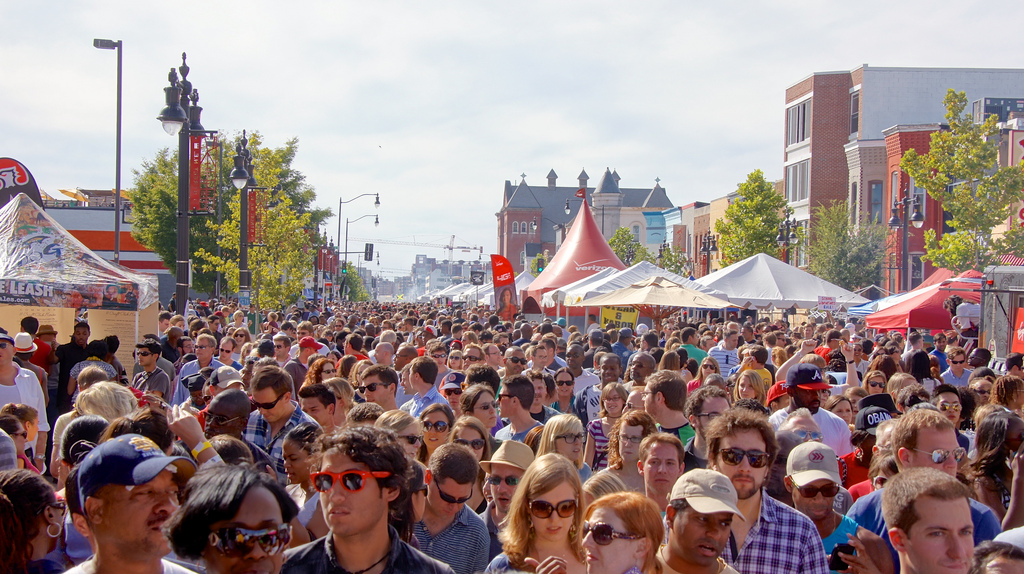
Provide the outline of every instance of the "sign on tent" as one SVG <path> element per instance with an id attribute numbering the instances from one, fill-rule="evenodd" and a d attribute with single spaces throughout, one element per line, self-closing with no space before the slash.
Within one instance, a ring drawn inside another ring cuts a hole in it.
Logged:
<path id="1" fill-rule="evenodd" d="M 624 327 L 634 328 L 638 319 L 638 310 L 634 307 L 626 307 L 610 306 L 608 307 L 602 307 L 600 324 L 606 328 L 611 328 L 620 329 Z"/>

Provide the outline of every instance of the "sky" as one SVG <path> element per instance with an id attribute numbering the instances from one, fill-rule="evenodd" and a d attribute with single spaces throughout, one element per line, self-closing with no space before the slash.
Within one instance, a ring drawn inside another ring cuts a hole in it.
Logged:
<path id="1" fill-rule="evenodd" d="M 366 193 L 380 193 L 379 228 L 370 217 L 351 224 L 350 237 L 426 243 L 482 246 L 484 257 L 497 249 L 496 217 L 505 180 L 544 186 L 549 169 L 557 171 L 560 185 L 570 185 L 585 167 L 594 185 L 606 167 L 618 170 L 623 187 L 652 187 L 657 177 L 676 206 L 731 193 L 756 168 L 772 180 L 782 178 L 784 89 L 816 71 L 849 70 L 860 66 L 1024 68 L 1019 41 L 1011 16 L 1020 14 L 1020 2 L 838 2 L 805 0 L 719 3 L 525 0 L 509 3 L 458 1 L 208 2 L 32 2 L 0 0 L 4 31 L 0 36 L 0 154 L 25 163 L 45 192 L 58 197 L 60 188 L 114 188 L 116 56 L 92 47 L 94 37 L 124 41 L 122 187 L 131 188 L 134 168 L 177 140 L 166 135 L 157 121 L 168 71 L 187 52 L 191 80 L 200 93 L 204 127 L 231 133 L 258 130 L 272 147 L 298 137 L 299 149 L 294 165 L 317 191 L 317 205 L 338 211 L 338 202 Z M 407 274 L 417 252 L 444 259 L 446 249 L 377 244 L 382 274 Z M 372 196 L 347 203 L 341 216 L 351 220 L 374 212 Z M 325 232 L 337 242 L 338 218 L 331 218 Z M 455 259 L 474 259 L 479 254 L 455 252 Z"/>

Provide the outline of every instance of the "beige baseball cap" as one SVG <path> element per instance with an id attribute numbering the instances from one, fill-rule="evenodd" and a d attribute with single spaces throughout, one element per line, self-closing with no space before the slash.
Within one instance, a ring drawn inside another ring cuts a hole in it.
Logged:
<path id="1" fill-rule="evenodd" d="M 737 507 L 738 497 L 736 491 L 728 477 L 718 472 L 707 469 L 694 469 L 685 473 L 674 483 L 669 501 L 684 500 L 699 513 L 706 514 L 721 512 L 731 512 L 737 515 L 742 520 L 747 521 Z"/>
<path id="2" fill-rule="evenodd" d="M 825 444 L 817 442 L 806 442 L 797 446 L 790 452 L 787 462 L 787 474 L 797 486 L 804 486 L 816 480 L 825 479 L 841 485 L 842 481 L 840 474 L 837 456 L 835 452 Z"/>
<path id="3" fill-rule="evenodd" d="M 526 471 L 533 462 L 535 457 L 532 449 L 524 443 L 510 440 L 504 440 L 492 456 L 490 461 L 482 461 L 480 465 L 486 473 L 491 473 L 491 463 L 506 464 L 520 469 Z"/>

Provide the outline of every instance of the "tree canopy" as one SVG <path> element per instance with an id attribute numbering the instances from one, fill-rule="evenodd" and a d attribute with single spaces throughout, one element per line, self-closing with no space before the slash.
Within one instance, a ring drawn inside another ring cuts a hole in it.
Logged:
<path id="1" fill-rule="evenodd" d="M 631 230 L 626 227 L 619 227 L 615 232 L 609 241 L 609 245 L 617 256 L 626 266 L 630 266 L 641 261 L 645 261 L 654 262 L 654 258 L 650 251 L 635 238 Z"/>
<path id="2" fill-rule="evenodd" d="M 776 241 L 779 225 L 782 221 L 782 212 L 786 205 L 786 198 L 776 191 L 772 183 L 766 180 L 761 170 L 755 170 L 749 174 L 746 182 L 739 184 L 737 191 L 739 197 L 726 208 L 724 218 L 715 222 L 715 231 L 720 237 L 718 245 L 724 267 L 759 253 L 766 253 L 776 257 L 780 253 Z"/>
<path id="3" fill-rule="evenodd" d="M 815 208 L 815 224 L 811 231 L 812 239 L 807 246 L 810 272 L 825 280 L 849 290 L 858 289 L 882 282 L 883 268 L 887 253 L 888 229 L 880 223 L 865 221 L 856 226 L 851 223 L 849 205 L 845 202 L 837 201 L 829 205 Z"/>

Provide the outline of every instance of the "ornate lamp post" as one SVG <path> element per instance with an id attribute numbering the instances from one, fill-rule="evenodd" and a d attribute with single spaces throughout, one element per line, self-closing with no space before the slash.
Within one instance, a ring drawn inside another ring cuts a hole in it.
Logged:
<path id="1" fill-rule="evenodd" d="M 899 200 L 894 199 L 891 209 L 891 217 L 888 223 L 889 227 L 894 230 L 901 229 L 902 233 L 901 260 L 900 258 L 901 291 L 909 291 L 911 287 L 911 274 L 909 260 L 909 233 L 908 222 L 918 229 L 923 227 L 925 218 L 920 210 L 920 206 L 916 197 L 912 197 L 909 193 Z M 903 219 L 900 218 L 898 209 L 901 205 L 903 209 Z M 913 213 L 909 212 L 911 205 L 913 206 Z"/>
<path id="2" fill-rule="evenodd" d="M 778 245 L 783 251 L 783 261 L 788 264 L 790 252 L 789 245 L 796 245 L 798 238 L 795 232 L 799 224 L 792 216 L 792 210 L 787 207 L 786 216 L 780 224 L 778 229 L 779 233 L 776 239 Z"/>
<path id="3" fill-rule="evenodd" d="M 711 258 L 711 253 L 718 253 L 717 242 L 717 237 L 713 235 L 708 230 L 701 238 L 701 246 L 699 252 L 704 256 L 705 262 L 705 275 L 710 274 Z"/>

